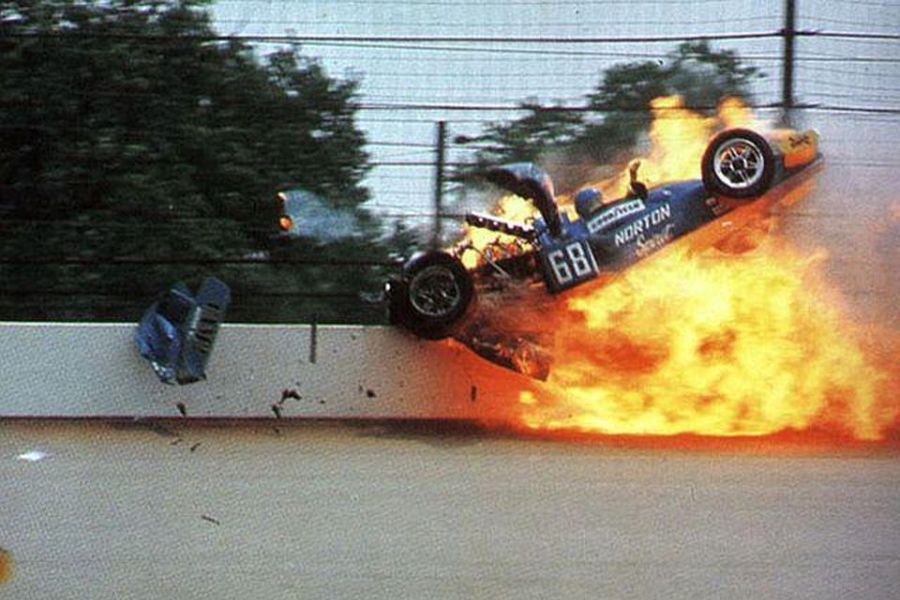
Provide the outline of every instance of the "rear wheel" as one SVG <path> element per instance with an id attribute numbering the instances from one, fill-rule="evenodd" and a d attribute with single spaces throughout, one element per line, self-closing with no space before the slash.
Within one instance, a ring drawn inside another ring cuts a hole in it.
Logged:
<path id="1" fill-rule="evenodd" d="M 404 267 L 402 278 L 391 283 L 390 297 L 391 322 L 405 327 L 417 335 L 429 339 L 440 339 L 450 336 L 457 325 L 467 313 L 474 296 L 474 285 L 472 275 L 458 259 L 444 252 L 434 251 L 414 256 Z"/>
<path id="2" fill-rule="evenodd" d="M 776 158 L 769 144 L 763 136 L 746 129 L 732 129 L 723 132 L 714 137 L 709 144 L 702 159 L 702 174 L 704 185 L 709 193 L 734 198 L 751 198 L 765 193 L 771 185 L 776 169 Z"/>

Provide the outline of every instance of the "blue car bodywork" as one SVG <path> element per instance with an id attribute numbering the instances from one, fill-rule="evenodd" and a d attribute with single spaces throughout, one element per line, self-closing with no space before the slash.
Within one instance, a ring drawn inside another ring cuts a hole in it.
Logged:
<path id="1" fill-rule="evenodd" d="M 735 223 L 751 224 L 751 217 L 763 215 L 801 182 L 800 171 L 811 173 L 820 160 L 817 133 L 779 130 L 763 135 L 741 128 L 723 131 L 711 140 L 701 162 L 701 179 L 673 182 L 650 189 L 637 180 L 637 162 L 632 164 L 630 194 L 608 203 L 599 202 L 599 192 L 588 187 L 576 199 L 574 217 L 559 209 L 550 177 L 533 163 L 518 163 L 487 170 L 485 179 L 520 197 L 531 200 L 539 213 L 530 223 L 515 223 L 487 214 L 467 213 L 467 224 L 524 239 L 529 250 L 499 260 L 479 249 L 484 264 L 470 270 L 465 269 L 458 255 L 474 246 L 463 243 L 455 254 L 434 251 L 416 254 L 407 262 L 400 277 L 387 282 L 390 320 L 427 339 L 454 337 L 488 360 L 542 380 L 549 373 L 546 336 L 523 330 L 513 331 L 508 319 L 495 319 L 506 311 L 505 301 L 483 303 L 498 307 L 500 311 L 471 310 L 476 295 L 506 289 L 510 280 L 542 281 L 547 291 L 555 295 L 603 276 L 603 281 L 687 235 L 718 247 L 728 236 L 741 232 Z"/>
<path id="2" fill-rule="evenodd" d="M 168 384 L 186 384 L 195 382 L 206 378 L 206 369 L 217 333 L 230 301 L 230 291 L 227 285 L 214 277 L 205 279 L 195 298 L 185 284 L 179 283 L 165 293 L 161 299 L 151 305 L 142 318 L 134 335 L 134 340 L 141 355 L 149 361 L 154 371 L 161 381 Z"/>
<path id="3" fill-rule="evenodd" d="M 548 292 L 558 293 L 596 278 L 602 272 L 618 272 L 661 249 L 673 241 L 697 230 L 746 204 L 746 200 L 735 201 L 715 192 L 706 181 L 699 179 L 669 183 L 649 190 L 640 184 L 626 197 L 594 208 L 572 220 L 557 209 L 552 184 L 548 176 L 531 163 L 518 163 L 497 168 L 487 174 L 488 179 L 515 193 L 533 199 L 541 214 L 531 226 L 515 234 L 532 241 Z M 818 162 L 815 134 L 810 131 L 808 140 L 814 151 L 808 153 L 811 158 L 793 165 L 780 154 L 771 149 L 773 158 L 770 178 L 765 188 L 765 193 Z M 482 214 L 469 219 L 470 224 L 501 230 L 496 220 Z M 507 232 L 512 224 L 505 224 Z"/>
<path id="4" fill-rule="evenodd" d="M 651 189 L 645 198 L 633 197 L 623 199 L 598 209 L 584 218 L 572 221 L 564 214 L 560 214 L 561 232 L 554 236 L 543 221 L 538 219 L 535 224 L 537 254 L 548 290 L 554 294 L 594 279 L 603 271 L 619 271 L 660 249 L 672 241 L 719 217 L 707 202 L 710 198 L 701 181 L 686 181 Z"/>

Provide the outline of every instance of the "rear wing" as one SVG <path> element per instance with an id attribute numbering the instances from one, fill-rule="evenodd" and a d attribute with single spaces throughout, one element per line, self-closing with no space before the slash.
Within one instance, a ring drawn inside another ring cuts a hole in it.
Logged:
<path id="1" fill-rule="evenodd" d="M 535 236 L 535 231 L 532 226 L 523 224 L 515 223 L 508 220 L 477 212 L 472 212 L 465 215 L 465 222 L 471 226 L 483 228 L 527 240 L 532 240 Z"/>
<path id="2" fill-rule="evenodd" d="M 534 203 L 551 233 L 555 236 L 560 235 L 562 226 L 559 211 L 556 203 L 553 183 L 549 175 L 541 169 L 532 163 L 515 163 L 490 169 L 483 175 L 488 181 Z"/>
<path id="3" fill-rule="evenodd" d="M 813 129 L 802 131 L 787 129 L 777 129 L 765 135 L 773 147 L 781 154 L 784 169 L 791 169 L 811 164 L 819 155 L 819 133 Z"/>

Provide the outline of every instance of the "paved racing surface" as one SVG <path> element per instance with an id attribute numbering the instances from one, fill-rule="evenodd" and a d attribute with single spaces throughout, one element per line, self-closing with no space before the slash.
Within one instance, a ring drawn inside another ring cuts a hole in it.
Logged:
<path id="1" fill-rule="evenodd" d="M 687 449 L 639 446 L 610 441 L 561 442 L 416 426 L 315 424 L 265 425 L 135 425 L 7 422 L 0 424 L 0 546 L 15 560 L 15 573 L 0 589 L 0 599 L 211 598 L 616 598 L 620 597 L 765 598 L 900 598 L 900 463 L 895 448 L 856 446 L 839 450 L 818 445 L 737 440 Z"/>

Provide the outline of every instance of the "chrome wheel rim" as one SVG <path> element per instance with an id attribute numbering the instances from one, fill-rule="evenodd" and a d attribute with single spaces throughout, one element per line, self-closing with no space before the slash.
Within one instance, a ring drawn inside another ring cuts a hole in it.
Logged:
<path id="1" fill-rule="evenodd" d="M 410 302 L 417 311 L 427 316 L 438 318 L 447 316 L 456 308 L 461 298 L 461 291 L 452 271 L 442 265 L 434 265 L 424 269 L 413 277 L 409 285 L 409 294 Z"/>
<path id="2" fill-rule="evenodd" d="M 755 143 L 743 138 L 737 138 L 725 142 L 717 151 L 714 158 L 714 170 L 718 179 L 733 189 L 746 189 L 760 181 L 763 175 L 765 159 L 761 150 Z"/>

